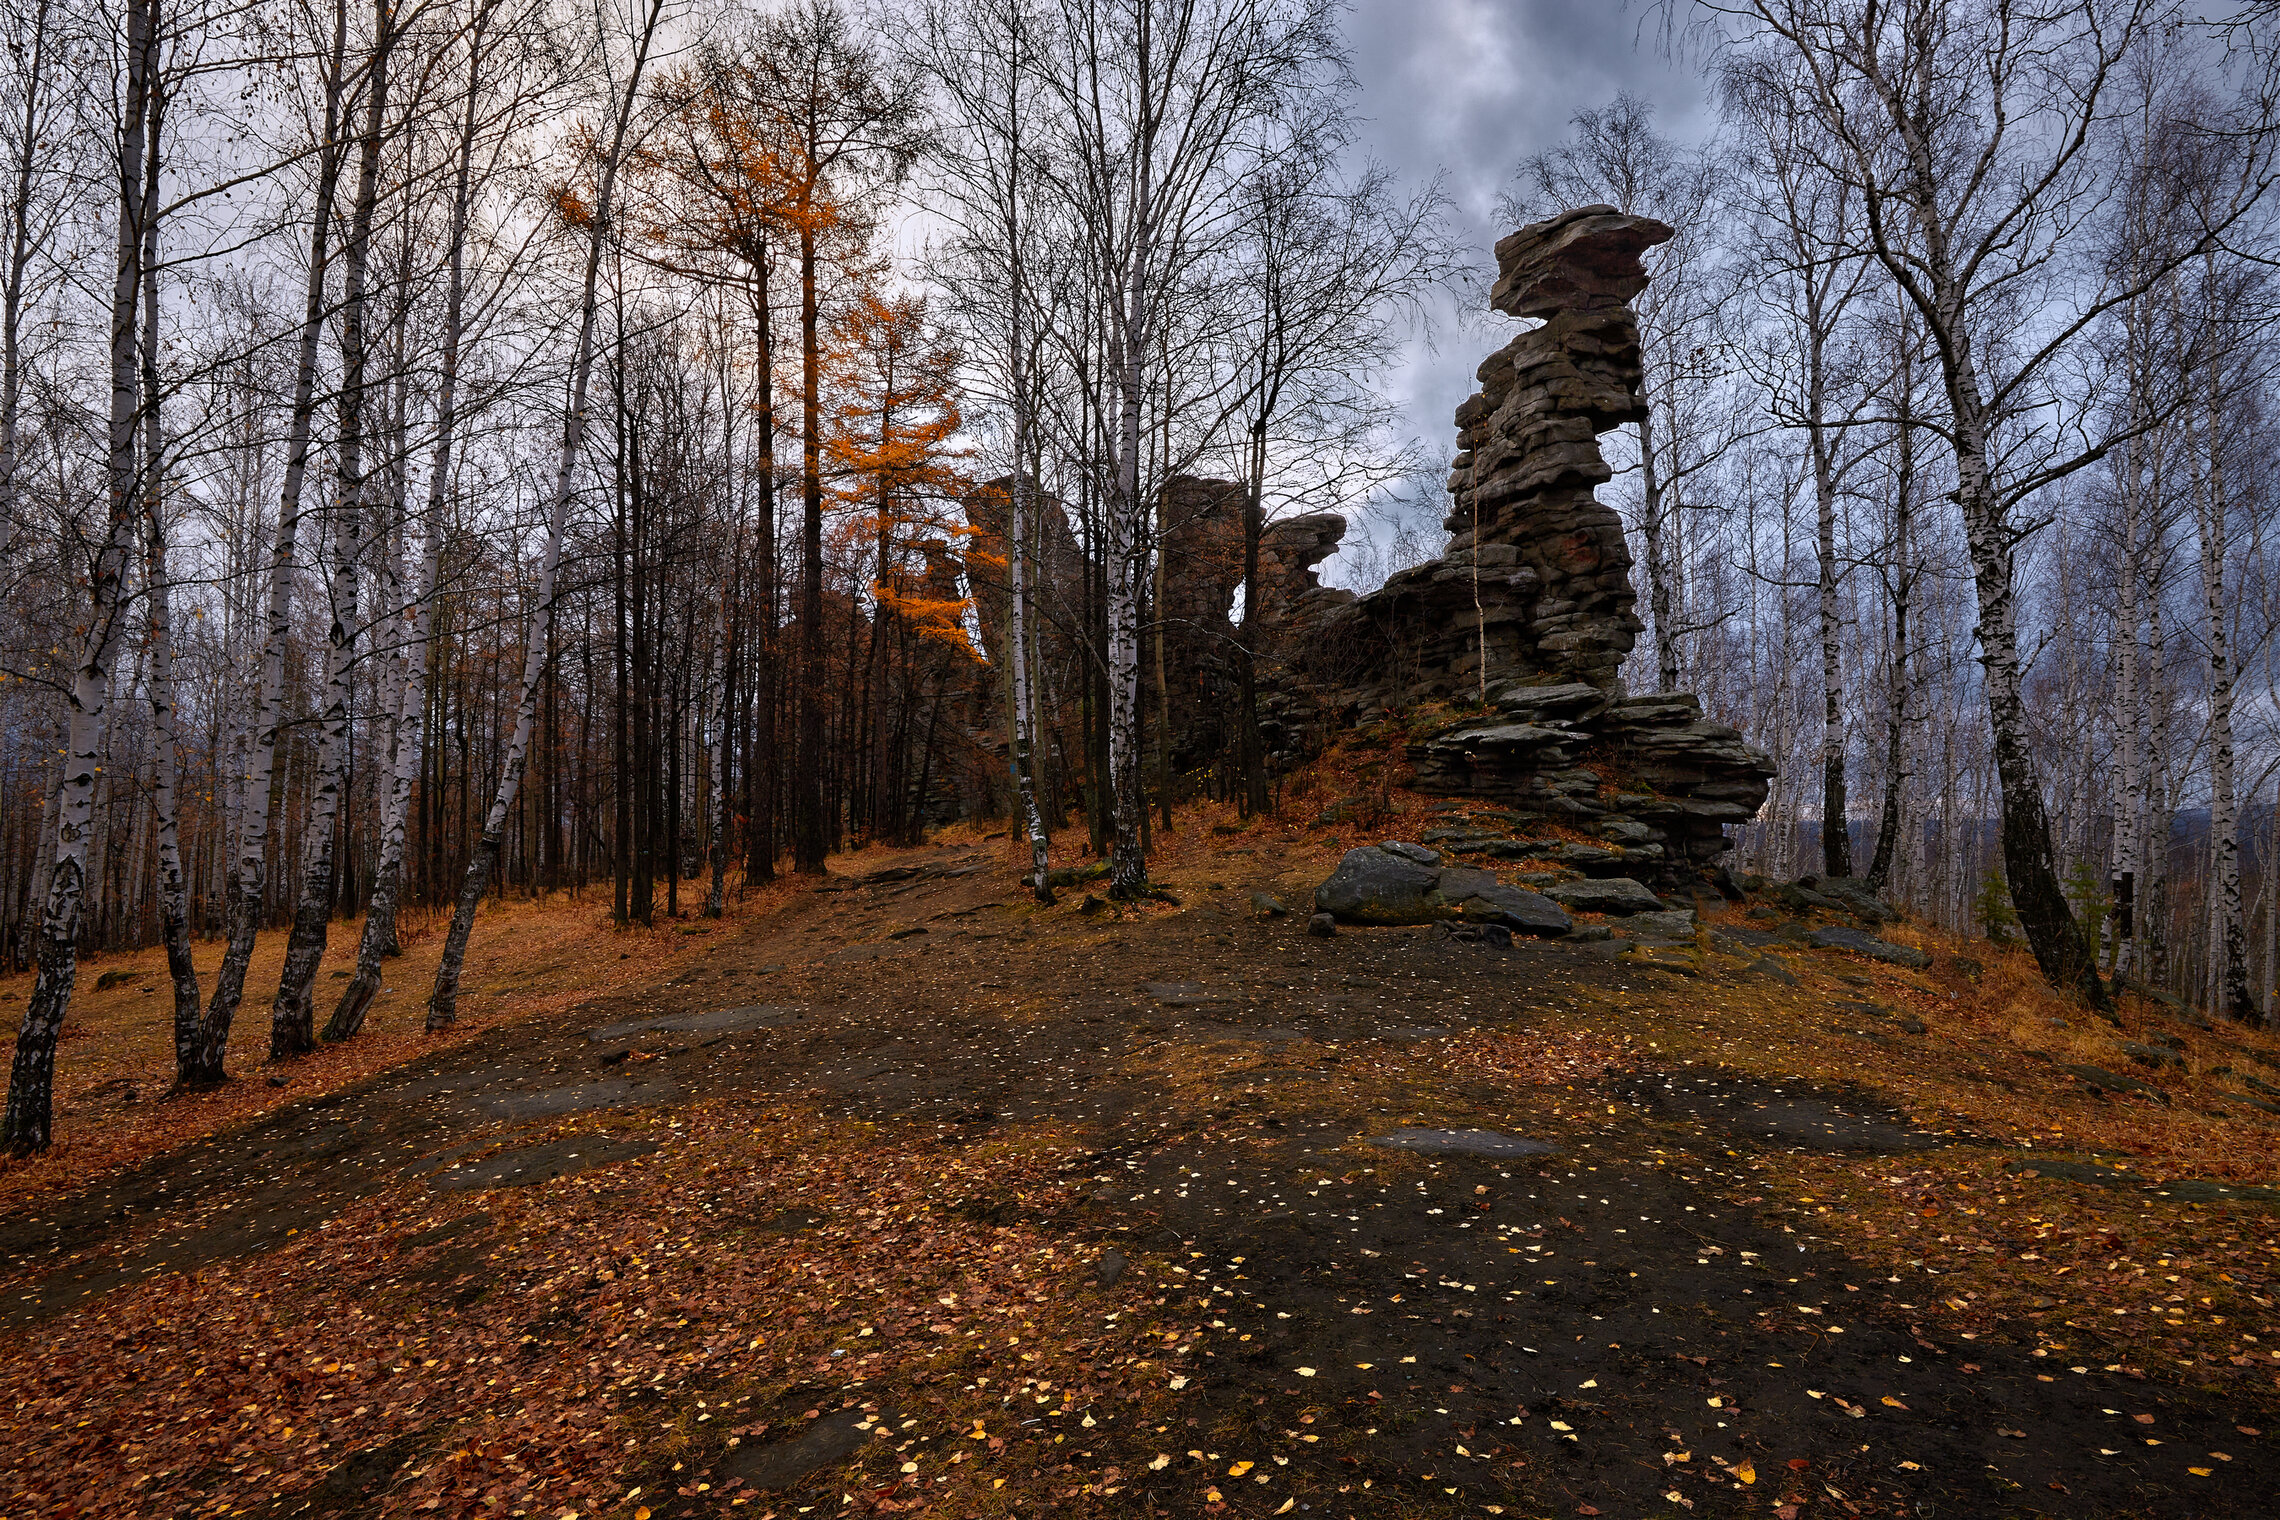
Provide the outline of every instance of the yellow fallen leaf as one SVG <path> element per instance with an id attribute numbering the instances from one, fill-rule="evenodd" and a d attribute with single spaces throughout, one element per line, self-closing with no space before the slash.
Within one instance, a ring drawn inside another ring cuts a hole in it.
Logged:
<path id="1" fill-rule="evenodd" d="M 1573 1428 L 1567 1423 L 1555 1420 L 1550 1422 L 1550 1426 L 1553 1430 L 1565 1432 Z"/>
<path id="2" fill-rule="evenodd" d="M 901 1465 L 901 1472 L 905 1474 L 909 1474 L 916 1473 L 919 1469 L 917 1462 L 907 1462 Z"/>
<path id="3" fill-rule="evenodd" d="M 1753 1464 L 1746 1460 L 1732 1468 L 1734 1475 L 1745 1484 L 1754 1484 L 1757 1476 Z"/>
<path id="4" fill-rule="evenodd" d="M 1285 1514 L 1291 1511 L 1294 1507 L 1296 1502 L 1294 1498 L 1292 1499 L 1286 1499 L 1285 1503 L 1273 1514 L 1280 1515 Z"/>
<path id="5" fill-rule="evenodd" d="M 1170 1464 L 1171 1460 L 1169 1455 L 1160 1453 L 1148 1464 L 1151 1470 L 1162 1470 Z"/>
<path id="6" fill-rule="evenodd" d="M 2213 1469 L 2206 1467 L 2190 1467 L 2188 1470 L 2192 1475 L 2206 1477 L 2212 1475 Z"/>
<path id="7" fill-rule="evenodd" d="M 1207 1488 L 1207 1501 L 1213 1503 L 1224 1502 L 1222 1494 L 1216 1487 Z"/>
<path id="8" fill-rule="evenodd" d="M 1908 1407 L 1899 1399 L 1889 1394 L 1882 1397 L 1881 1402 L 1885 1405 L 1906 1411 Z"/>
<path id="9" fill-rule="evenodd" d="M 1247 1460 L 1235 1462 L 1228 1470 L 1227 1475 L 1231 1477 L 1241 1477 L 1252 1469 L 1254 1463 Z"/>
<path id="10" fill-rule="evenodd" d="M 1316 1369 L 1302 1366 L 1296 1369 L 1297 1374 L 1302 1377 L 1310 1378 L 1316 1376 Z"/>
<path id="11" fill-rule="evenodd" d="M 1184 1376 L 1173 1378 L 1168 1385 L 1174 1392 L 1185 1388 L 1189 1380 Z"/>

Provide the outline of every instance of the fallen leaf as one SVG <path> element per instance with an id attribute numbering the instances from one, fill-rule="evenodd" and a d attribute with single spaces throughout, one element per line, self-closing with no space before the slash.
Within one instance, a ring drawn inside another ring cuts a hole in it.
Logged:
<path id="1" fill-rule="evenodd" d="M 1888 1394 L 1882 1397 L 1881 1402 L 1885 1405 L 1905 1411 L 1909 1407 L 1896 1397 Z"/>
<path id="2" fill-rule="evenodd" d="M 1250 1471 L 1255 1464 L 1251 1461 L 1245 1460 L 1234 1463 L 1228 1470 L 1227 1475 L 1231 1477 L 1241 1477 Z"/>
<path id="3" fill-rule="evenodd" d="M 1744 1484 L 1754 1484 L 1757 1477 L 1754 1465 L 1746 1460 L 1732 1467 L 1733 1474 Z"/>
<path id="4" fill-rule="evenodd" d="M 1150 1469 L 1159 1471 L 1167 1467 L 1173 1459 L 1167 1454 L 1160 1453 L 1148 1464 Z"/>
<path id="5" fill-rule="evenodd" d="M 2204 1477 L 2212 1475 L 2213 1469 L 2206 1467 L 2189 1467 L 2188 1470 L 2192 1475 Z"/>
<path id="6" fill-rule="evenodd" d="M 1310 1378 L 1316 1376 L 1316 1369 L 1311 1367 L 1302 1367 L 1295 1369 L 1297 1374 L 1302 1377 Z"/>

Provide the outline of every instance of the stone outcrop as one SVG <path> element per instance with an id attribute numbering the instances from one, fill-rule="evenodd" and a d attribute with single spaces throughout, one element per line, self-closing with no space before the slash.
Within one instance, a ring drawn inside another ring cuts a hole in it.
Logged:
<path id="1" fill-rule="evenodd" d="M 1691 694 L 1626 695 L 1618 673 L 1640 629 L 1621 519 L 1593 493 L 1612 476 L 1598 436 L 1643 416 L 1638 328 L 1629 303 L 1648 283 L 1640 255 L 1673 235 L 1666 225 L 1595 205 L 1522 228 L 1500 242 L 1491 305 L 1509 316 L 1538 320 L 1479 365 L 1480 389 L 1458 409 L 1449 543 L 1440 557 L 1405 570 L 1359 600 L 1319 586 L 1312 568 L 1335 548 L 1343 525 L 1308 517 L 1275 526 L 1262 546 L 1262 666 L 1269 674 L 1262 709 L 1272 753 L 1288 761 L 1367 711 L 1486 697 L 1490 715 L 1464 717 L 1408 746 L 1418 790 L 1494 801 L 1521 819 L 1556 823 L 1608 839 L 1627 873 L 1669 888 L 1689 885 L 1727 848 L 1723 826 L 1755 816 L 1773 765 L 1733 729 L 1707 720 Z"/>
<path id="2" fill-rule="evenodd" d="M 1236 739 L 1234 695 L 1239 683 L 1231 650 L 1236 633 L 1229 614 L 1242 581 L 1244 487 L 1235 481 L 1178 475 L 1165 482 L 1158 502 L 1164 575 L 1157 619 L 1162 631 L 1171 758 L 1175 772 L 1188 773 L 1231 751 Z M 1152 686 L 1155 649 L 1152 638 L 1143 645 L 1143 663 Z"/>
<path id="3" fill-rule="evenodd" d="M 1541 894 L 1502 882 L 1491 872 L 1476 868 L 1442 865 L 1439 853 L 1405 841 L 1389 840 L 1348 851 L 1334 871 L 1316 890 L 1315 910 L 1342 922 L 1372 925 L 1410 925 L 1452 920 L 1495 925 L 1511 931 L 1556 937 L 1569 931 L 1573 923 L 1559 905 Z"/>
<path id="4" fill-rule="evenodd" d="M 1772 763 L 1733 729 L 1702 719 L 1698 699 L 1688 693 L 1627 697 L 1576 681 L 1549 685 L 1508 682 L 1490 687 L 1494 715 L 1462 720 L 1408 746 L 1419 791 L 1489 798 L 1518 813 L 1594 833 L 1618 849 L 1626 870 L 1644 865 L 1655 878 L 1675 882 L 1709 866 L 1728 848 L 1723 825 L 1748 821 L 1763 802 Z"/>

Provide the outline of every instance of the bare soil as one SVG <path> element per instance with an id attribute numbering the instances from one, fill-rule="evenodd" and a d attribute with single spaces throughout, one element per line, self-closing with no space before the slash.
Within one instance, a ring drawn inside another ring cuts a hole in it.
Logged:
<path id="1" fill-rule="evenodd" d="M 2177 1516 L 2269 1513 L 2275 1488 L 2274 1205 L 2254 1193 L 2274 1116 L 2207 1096 L 2264 1038 L 2186 1027 L 2174 1101 L 2096 1093 L 2022 1044 L 2066 1012 L 1952 953 L 1924 976 L 1820 952 L 1791 954 L 1792 989 L 1703 944 L 1645 963 L 1575 943 L 1468 944 L 1425 929 L 1305 934 L 1303 913 L 1261 916 L 1255 892 L 1300 908 L 1333 845 L 1263 828 L 1189 840 L 1169 871 L 1174 904 L 1036 907 L 985 842 L 882 855 L 697 943 L 671 976 L 498 1028 L 25 1207 L 0 1227 L 0 1364 L 9 1450 L 0 1515 L 515 1515 L 1072 1514 Z M 2171 1197 L 2183 1161 L 2206 1150 L 2227 1187 Z M 2169 1027 L 2166 1009 L 2135 1007 L 2130 1037 Z M 2142 1182 L 2065 1172 L 2101 1158 Z"/>

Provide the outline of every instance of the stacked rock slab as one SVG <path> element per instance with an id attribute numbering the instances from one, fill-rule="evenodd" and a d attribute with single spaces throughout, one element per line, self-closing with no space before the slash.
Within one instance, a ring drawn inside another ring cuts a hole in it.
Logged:
<path id="1" fill-rule="evenodd" d="M 1597 444 L 1598 434 L 1641 418 L 1639 332 L 1628 301 L 1648 284 L 1639 255 L 1673 236 L 1669 226 L 1595 205 L 1520 229 L 1497 244 L 1499 272 L 1490 303 L 1505 315 L 1542 320 L 1483 361 L 1476 372 L 1481 388 L 1457 410 L 1458 451 L 1449 481 L 1454 507 L 1444 525 L 1454 536 L 1440 558 L 1396 575 L 1361 605 L 1413 667 L 1408 696 L 1449 696 L 1480 687 L 1484 656 L 1489 680 L 1538 669 L 1611 689 L 1639 630 L 1622 521 L 1592 493 L 1613 475 Z"/>
<path id="2" fill-rule="evenodd" d="M 1693 695 L 1626 696 L 1618 673 L 1640 630 L 1622 521 L 1593 491 L 1612 477 L 1598 435 L 1642 417 L 1640 343 L 1631 301 L 1648 283 L 1640 255 L 1673 236 L 1668 225 L 1592 205 L 1520 229 L 1499 242 L 1491 305 L 1509 316 L 1538 320 L 1479 365 L 1480 389 L 1458 409 L 1448 548 L 1355 602 L 1334 602 L 1315 586 L 1311 566 L 1336 545 L 1336 535 L 1308 528 L 1279 543 L 1275 577 L 1261 576 L 1274 691 L 1262 704 L 1278 757 L 1367 710 L 1489 695 L 1495 716 L 1468 719 L 1410 745 L 1418 790 L 1490 800 L 1518 815 L 1600 834 L 1664 888 L 1683 888 L 1728 847 L 1722 825 L 1755 816 L 1774 767 L 1733 729 L 1705 720 Z"/>
<path id="3" fill-rule="evenodd" d="M 1622 869 L 1668 887 L 1684 885 L 1729 849 L 1723 826 L 1751 819 L 1762 804 L 1773 767 L 1768 757 L 1729 727 L 1702 719 L 1698 699 L 1689 693 L 1628 697 L 1579 682 L 1544 685 L 1510 681 L 1490 687 L 1495 716 L 1467 720 L 1409 745 L 1415 788 L 1431 793 L 1489 797 L 1516 813 L 1597 834 L 1621 850 Z"/>

